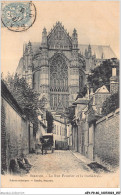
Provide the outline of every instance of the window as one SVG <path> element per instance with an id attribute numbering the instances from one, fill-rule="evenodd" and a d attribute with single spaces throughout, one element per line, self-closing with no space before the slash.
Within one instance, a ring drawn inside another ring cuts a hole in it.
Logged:
<path id="1" fill-rule="evenodd" d="M 50 64 L 50 92 L 53 92 L 54 99 L 54 101 L 52 101 L 51 94 L 50 95 L 50 103 L 51 107 L 55 110 L 58 106 L 59 102 L 59 96 L 60 96 L 62 100 L 64 95 L 65 94 L 61 94 L 61 92 L 67 92 L 68 94 L 68 67 L 65 57 L 61 54 L 57 54 L 51 59 Z M 67 104 L 68 100 L 68 96 L 67 94 L 67 98 L 64 98 L 63 107 L 68 106 Z M 55 91 L 56 94 L 54 94 Z"/>

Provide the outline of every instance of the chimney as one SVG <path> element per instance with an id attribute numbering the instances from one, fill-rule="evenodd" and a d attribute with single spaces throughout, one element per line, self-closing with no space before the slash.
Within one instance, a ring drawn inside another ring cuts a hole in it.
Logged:
<path id="1" fill-rule="evenodd" d="M 113 94 L 118 92 L 119 88 L 119 80 L 116 72 L 117 72 L 116 66 L 113 66 L 112 69 L 112 75 L 110 79 L 110 93 Z"/>
<path id="2" fill-rule="evenodd" d="M 113 67 L 112 70 L 112 77 L 116 77 L 116 67 Z"/>

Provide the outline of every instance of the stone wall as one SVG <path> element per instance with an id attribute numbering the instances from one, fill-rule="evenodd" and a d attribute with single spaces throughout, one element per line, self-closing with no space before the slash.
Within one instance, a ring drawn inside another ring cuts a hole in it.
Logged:
<path id="1" fill-rule="evenodd" d="M 4 171 L 2 170 L 6 171 L 7 170 L 6 161 L 6 152 L 5 154 L 6 148 L 6 136 L 5 121 L 5 108 L 3 103 L 3 99 L 1 99 L 1 170 Z"/>
<path id="2" fill-rule="evenodd" d="M 7 171 L 8 173 L 9 169 L 10 160 L 15 159 L 18 157 L 20 157 L 21 154 L 26 154 L 33 149 L 34 149 L 34 141 L 33 128 L 33 124 L 30 124 L 25 115 L 23 115 L 23 112 L 19 105 L 10 92 L 7 88 L 3 81 L 1 81 L 1 163 L 2 167 L 1 165 L 2 174 L 3 173 Z"/>
<path id="3" fill-rule="evenodd" d="M 99 162 L 100 163 L 104 164 L 110 167 L 114 167 L 118 165 L 119 163 L 119 140 L 120 136 L 119 131 L 119 109 L 118 109 L 113 113 L 111 113 L 107 115 L 107 116 L 100 119 L 96 122 L 95 131 L 94 149 L 94 153 L 95 161 Z"/>
<path id="4" fill-rule="evenodd" d="M 29 145 L 28 125 L 28 121 L 22 118 L 18 112 L 3 98 L 1 100 L 1 106 L 2 110 L 1 115 L 2 124 L 1 129 L 1 154 L 2 168 L 4 171 L 8 171 L 9 167 L 10 160 L 16 158 L 22 154 L 22 153 L 26 154 L 29 153 Z"/>

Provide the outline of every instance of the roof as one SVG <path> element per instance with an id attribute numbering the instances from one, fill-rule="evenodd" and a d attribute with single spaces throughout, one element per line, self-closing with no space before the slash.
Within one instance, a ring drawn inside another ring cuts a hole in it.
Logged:
<path id="1" fill-rule="evenodd" d="M 89 100 L 84 98 L 79 98 L 72 104 L 88 104 Z"/>
<path id="2" fill-rule="evenodd" d="M 102 58 L 102 54 L 103 54 L 103 58 L 106 59 L 117 58 L 115 54 L 111 48 L 110 45 L 91 45 L 92 55 L 94 55 L 95 54 L 97 59 L 101 59 Z M 85 54 L 85 49 L 89 50 L 88 49 L 88 46 L 90 45 L 86 45 L 80 44 L 78 46 L 82 54 Z"/>
<path id="3" fill-rule="evenodd" d="M 102 54 L 103 54 L 103 58 L 105 59 L 117 58 L 117 57 L 110 46 L 111 45 L 91 45 L 92 54 L 96 54 L 96 58 L 99 59 L 101 59 L 102 58 Z M 41 43 L 39 42 L 33 42 L 31 43 L 32 45 L 33 54 L 37 54 L 39 52 L 41 45 Z M 79 44 L 78 47 L 83 55 L 85 54 L 85 49 L 88 49 L 88 45 L 89 47 L 88 43 L 87 45 Z M 24 46 L 28 45 L 27 44 L 26 42 Z"/>
<path id="4" fill-rule="evenodd" d="M 1 80 L 1 95 L 14 109 L 15 111 L 16 109 L 17 113 L 21 115 L 22 116 L 24 114 L 23 111 L 13 96 L 8 89 L 4 82 Z"/>
<path id="5" fill-rule="evenodd" d="M 102 87 L 98 88 L 95 92 L 95 94 L 98 93 L 109 93 L 109 92 L 106 86 L 104 84 Z"/>
<path id="6" fill-rule="evenodd" d="M 49 39 L 54 32 L 55 34 L 56 29 L 58 31 L 59 30 L 60 31 L 61 30 L 65 33 L 66 37 L 70 40 L 70 44 L 72 40 L 70 36 L 69 37 L 69 33 L 67 33 L 67 32 L 64 28 L 64 27 L 61 22 L 58 21 L 58 23 L 57 21 L 55 26 L 53 26 L 53 30 L 52 28 L 50 33 L 49 31 L 47 38 Z"/>

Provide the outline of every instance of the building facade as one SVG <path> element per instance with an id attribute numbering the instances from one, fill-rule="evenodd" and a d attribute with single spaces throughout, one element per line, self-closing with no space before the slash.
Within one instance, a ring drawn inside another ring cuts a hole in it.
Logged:
<path id="1" fill-rule="evenodd" d="M 56 115 L 54 118 L 53 124 L 54 126 L 53 130 L 54 140 L 54 145 L 55 149 L 68 149 L 68 145 L 67 130 L 67 123 L 66 118 L 65 118 L 60 115 Z"/>
<path id="2" fill-rule="evenodd" d="M 42 34 L 42 43 L 33 43 L 29 42 L 28 44 L 24 44 L 23 51 L 23 55 L 20 61 L 16 71 L 19 76 L 25 77 L 30 87 L 40 93 L 40 97 L 45 96 L 48 102 L 48 105 L 51 111 L 58 111 L 58 108 L 64 111 L 76 98 L 78 93 L 84 86 L 86 82 L 86 75 L 89 74 L 90 70 L 99 64 L 102 60 L 111 58 L 116 57 L 112 50 L 111 50 L 110 46 L 100 46 L 80 45 L 78 42 L 78 37 L 76 29 L 73 30 L 72 36 L 65 30 L 63 25 L 58 21 L 49 34 L 44 27 Z"/>
<path id="3" fill-rule="evenodd" d="M 79 98 L 72 104 L 75 105 L 75 113 L 74 118 L 71 124 L 69 124 L 70 132 L 69 138 L 70 142 L 69 143 L 70 149 L 80 153 L 92 161 L 96 162 L 105 166 L 109 169 L 116 168 L 119 166 L 119 131 L 120 133 L 119 126 L 119 120 L 120 112 L 119 108 L 115 109 L 108 114 L 104 115 L 102 112 L 103 103 L 110 97 L 115 94 L 118 93 L 119 89 L 119 79 L 117 75 L 116 74 L 116 68 L 112 66 L 112 75 L 110 79 L 110 91 L 108 91 L 107 87 L 104 85 L 99 88 L 93 93 L 91 92 L 88 97 Z"/>

